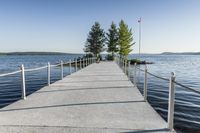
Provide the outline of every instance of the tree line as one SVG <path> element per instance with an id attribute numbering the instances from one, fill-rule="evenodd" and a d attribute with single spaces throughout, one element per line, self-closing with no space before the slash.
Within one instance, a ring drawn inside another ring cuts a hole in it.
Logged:
<path id="1" fill-rule="evenodd" d="M 106 33 L 104 30 L 105 29 L 102 29 L 99 22 L 95 22 L 90 31 L 89 32 L 86 42 L 85 46 L 84 51 L 87 54 L 94 56 L 98 58 L 100 57 L 100 53 L 106 50 L 109 54 L 110 59 L 114 59 L 114 57 L 116 54 L 121 55 L 119 56 L 127 59 L 128 55 L 132 50 L 132 45 L 134 45 L 133 40 L 133 36 L 132 29 L 129 29 L 128 25 L 122 20 L 121 20 L 118 28 L 114 22 L 110 25 L 110 27 Z"/>

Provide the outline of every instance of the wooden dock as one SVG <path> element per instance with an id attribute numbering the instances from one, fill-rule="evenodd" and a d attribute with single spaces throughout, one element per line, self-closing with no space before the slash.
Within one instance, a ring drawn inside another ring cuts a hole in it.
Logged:
<path id="1" fill-rule="evenodd" d="M 134 133 L 171 133 L 167 128 L 167 124 L 151 106 L 148 102 L 144 102 L 143 97 L 139 91 L 131 82 L 118 66 L 115 62 L 102 62 L 98 64 L 92 64 L 85 68 L 64 78 L 64 79 L 41 89 L 26 98 L 28 99 L 18 101 L 4 108 L 0 109 L 0 132 L 3 133 L 74 133 L 80 132 L 81 133 L 111 133 L 115 132 Z"/>

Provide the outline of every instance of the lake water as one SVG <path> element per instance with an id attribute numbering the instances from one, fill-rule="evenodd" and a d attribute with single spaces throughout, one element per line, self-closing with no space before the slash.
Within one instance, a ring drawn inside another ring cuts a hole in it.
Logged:
<path id="1" fill-rule="evenodd" d="M 22 55 L 16 56 L 11 55 L 9 56 L 0 56 L 0 74 L 10 72 L 16 71 L 20 69 L 21 64 L 24 64 L 25 69 L 32 68 L 41 67 L 47 65 L 47 62 L 51 62 L 49 63 L 54 64 L 60 63 L 61 59 L 64 63 L 65 62 L 69 61 L 69 59 L 73 59 L 77 57 L 80 57 L 82 55 L 30 55 L 20 56 Z M 20 99 L 21 95 L 21 78 L 20 73 L 17 74 L 4 77 L 0 77 L 0 107 L 6 106 L 7 105 L 15 101 Z M 28 95 L 36 91 L 42 87 L 47 85 L 47 68 L 42 70 L 31 72 L 25 72 L 26 84 L 26 90 Z M 51 70 L 51 83 L 52 83 L 60 79 L 60 67 L 52 67 Z M 69 73 L 69 69 L 68 67 L 64 67 L 64 76 L 68 75 Z M 76 71 L 75 70 L 72 66 L 72 71 Z"/>
<path id="2" fill-rule="evenodd" d="M 170 78 L 171 72 L 174 72 L 176 77 L 176 81 L 194 89 L 200 90 L 200 55 L 141 55 L 141 59 L 151 62 L 154 62 L 155 64 L 148 65 L 148 71 L 156 75 L 166 78 Z M 178 131 L 188 133 L 200 133 L 200 94 L 197 94 L 180 86 L 176 85 L 175 108 L 175 129 Z M 148 100 L 157 112 L 167 121 L 167 117 L 169 86 L 169 82 L 153 77 L 148 74 Z M 137 72 L 137 84 L 142 94 L 143 93 L 144 73 L 142 72 Z M 134 58 L 138 58 L 137 56 L 131 55 L 130 57 Z M 140 68 L 144 69 L 144 65 L 141 65 Z M 133 77 L 133 65 L 131 71 Z"/>
<path id="3" fill-rule="evenodd" d="M 145 60 L 150 62 L 154 62 L 154 64 L 148 65 L 148 71 L 157 75 L 167 78 L 169 78 L 171 72 L 175 72 L 177 81 L 183 84 L 196 89 L 200 89 L 200 55 L 142 55 L 141 58 Z M 183 133 L 200 133 L 200 94 L 193 93 L 193 92 L 178 86 L 176 86 L 175 116 L 175 129 Z M 25 56 L 0 56 L 0 74 L 3 73 L 19 70 L 20 65 L 24 64 L 25 68 L 33 68 L 47 65 L 47 61 L 53 64 L 60 63 L 60 60 L 66 61 L 82 56 L 80 55 L 27 55 Z M 156 78 L 152 77 L 148 75 L 148 100 L 157 112 L 166 120 L 167 116 L 168 100 L 168 87 L 169 83 Z M 20 74 L 15 74 L 15 75 L 3 77 L 0 77 L 0 107 L 3 107 L 15 101 L 20 99 L 21 95 L 21 85 Z M 26 85 L 27 93 L 30 94 L 34 92 L 42 87 L 47 85 L 47 70 L 46 69 L 33 72 L 26 72 Z M 51 71 L 51 81 L 52 83 L 60 79 L 60 71 L 59 67 L 53 67 Z M 138 80 L 137 84 L 142 94 L 143 84 L 144 72 L 137 73 Z M 64 76 L 69 75 L 69 68 L 64 66 Z M 133 75 L 133 66 L 130 70 L 132 77 Z M 137 58 L 136 54 L 129 57 Z M 143 68 L 142 64 L 140 68 Z"/>

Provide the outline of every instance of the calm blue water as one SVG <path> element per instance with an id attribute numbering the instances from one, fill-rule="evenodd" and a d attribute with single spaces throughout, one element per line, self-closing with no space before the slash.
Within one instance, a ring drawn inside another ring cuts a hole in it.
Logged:
<path id="1" fill-rule="evenodd" d="M 24 64 L 25 69 L 29 68 L 33 68 L 40 67 L 47 65 L 47 62 L 50 62 L 52 64 L 56 64 L 60 62 L 61 60 L 64 62 L 70 61 L 68 60 L 70 59 L 74 60 L 72 59 L 79 57 L 81 57 L 81 55 L 30 55 L 20 56 L 22 55 L 16 56 L 0 56 L 0 74 L 4 73 L 16 71 L 20 68 L 21 64 Z M 4 77 L 0 77 L 0 107 L 6 106 L 7 105 L 15 101 L 20 99 L 21 95 L 21 78 L 20 73 L 17 74 Z M 47 68 L 42 70 L 31 72 L 25 72 L 26 84 L 26 90 L 28 95 L 47 85 Z M 60 79 L 60 68 L 58 67 L 52 67 L 51 70 L 51 83 L 52 83 Z M 68 67 L 64 67 L 64 76 L 67 76 L 69 73 L 69 69 Z M 72 68 L 72 71 L 74 71 L 74 68 Z"/>
<path id="2" fill-rule="evenodd" d="M 164 77 L 169 78 L 171 72 L 175 72 L 177 81 L 186 85 L 193 88 L 200 89 L 200 55 L 191 56 L 193 55 L 142 55 L 141 58 L 147 61 L 154 62 L 155 64 L 148 65 L 148 71 L 160 76 Z M 175 129 L 180 131 L 184 133 L 200 133 L 200 95 L 192 92 L 176 85 L 176 92 L 175 115 Z M 55 64 L 60 62 L 60 60 L 67 61 L 70 59 L 81 56 L 82 55 L 38 55 L 30 56 L 0 56 L 0 73 L 13 72 L 11 71 L 19 70 L 19 65 L 24 64 L 25 68 L 33 68 L 43 66 L 50 62 L 51 64 Z M 148 76 L 148 100 L 157 112 L 165 119 L 167 118 L 168 98 L 168 82 L 152 77 Z M 20 99 L 21 95 L 20 73 L 15 75 L 4 77 L 0 77 L 0 107 L 5 106 L 15 101 Z M 26 88 L 29 95 L 47 84 L 47 70 L 46 69 L 33 72 L 26 72 Z M 59 66 L 51 69 L 51 81 L 52 83 L 60 79 L 60 71 Z M 139 88 L 142 94 L 143 88 L 143 82 L 144 72 L 138 72 L 137 75 L 139 83 L 137 83 Z M 64 71 L 65 76 L 69 74 L 69 68 L 65 66 Z M 133 75 L 133 68 L 131 68 L 131 75 Z M 136 58 L 136 55 L 129 56 Z M 143 68 L 142 64 L 140 68 Z"/>
<path id="3" fill-rule="evenodd" d="M 148 65 L 148 71 L 152 73 L 162 77 L 169 78 L 172 72 L 174 72 L 176 76 L 176 81 L 193 88 L 200 90 L 200 55 L 142 55 L 141 59 L 151 62 L 154 62 L 155 64 Z M 200 94 L 193 93 L 192 91 L 188 90 L 176 85 L 176 89 L 175 110 L 175 129 L 182 132 L 191 133 L 200 133 Z M 167 121 L 168 98 L 168 90 L 169 82 L 161 80 L 148 75 L 148 100 L 157 112 Z M 138 80 L 137 84 L 142 94 L 143 92 L 143 88 L 144 72 L 137 72 L 137 76 Z M 137 58 L 137 56 L 132 55 L 129 57 Z M 144 69 L 144 65 L 139 66 Z M 133 72 L 133 67 L 130 71 Z"/>

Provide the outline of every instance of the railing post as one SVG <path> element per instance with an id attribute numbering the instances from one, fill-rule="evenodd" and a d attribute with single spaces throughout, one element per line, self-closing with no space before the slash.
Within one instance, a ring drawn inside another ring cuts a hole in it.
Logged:
<path id="1" fill-rule="evenodd" d="M 69 72 L 71 75 L 71 58 L 69 61 Z"/>
<path id="2" fill-rule="evenodd" d="M 126 75 L 127 67 L 127 60 L 124 60 L 124 72 Z"/>
<path id="3" fill-rule="evenodd" d="M 121 65 L 122 71 L 124 69 L 123 60 L 123 58 L 121 58 Z"/>
<path id="4" fill-rule="evenodd" d="M 21 68 L 21 78 L 22 84 L 21 82 L 22 92 L 22 99 L 24 99 L 25 101 L 26 97 L 26 93 L 25 80 L 25 75 L 24 66 L 22 63 Z"/>
<path id="5" fill-rule="evenodd" d="M 60 65 L 61 69 L 60 67 L 61 71 L 61 79 L 63 79 L 63 61 L 60 61 Z"/>
<path id="6" fill-rule="evenodd" d="M 79 62 L 80 66 L 80 69 L 82 69 L 82 62 L 81 57 L 79 61 L 81 62 Z"/>
<path id="7" fill-rule="evenodd" d="M 147 66 L 145 64 L 145 68 L 144 79 L 144 89 L 143 91 L 144 95 L 143 93 L 144 97 L 144 101 L 147 101 Z"/>
<path id="8" fill-rule="evenodd" d="M 128 73 L 128 77 L 130 80 L 130 61 L 128 61 L 128 70 L 127 75 Z"/>
<path id="9" fill-rule="evenodd" d="M 124 72 L 124 60 L 122 58 L 122 69 Z"/>
<path id="10" fill-rule="evenodd" d="M 136 76 L 137 72 L 136 74 L 137 68 L 136 69 L 137 64 L 135 62 L 134 67 L 134 85 L 137 86 L 136 83 L 137 83 L 136 80 L 137 79 Z"/>
<path id="11" fill-rule="evenodd" d="M 171 74 L 169 86 L 169 96 L 168 111 L 168 127 L 170 130 L 171 132 L 173 129 L 173 127 L 174 123 L 173 125 L 174 121 L 174 107 L 175 93 L 175 85 L 174 80 L 175 82 L 175 76 L 173 72 Z"/>
<path id="12" fill-rule="evenodd" d="M 77 73 L 77 59 L 75 59 L 75 70 Z"/>
<path id="13" fill-rule="evenodd" d="M 85 59 L 83 57 L 83 69 L 85 66 Z"/>
<path id="14" fill-rule="evenodd" d="M 94 57 L 92 57 L 92 65 L 94 62 Z"/>
<path id="15" fill-rule="evenodd" d="M 48 87 L 51 83 L 50 76 L 50 63 L 48 61 L 47 66 L 47 81 Z"/>
<path id="16" fill-rule="evenodd" d="M 118 56 L 117 59 L 117 63 L 120 67 L 120 60 Z"/>

